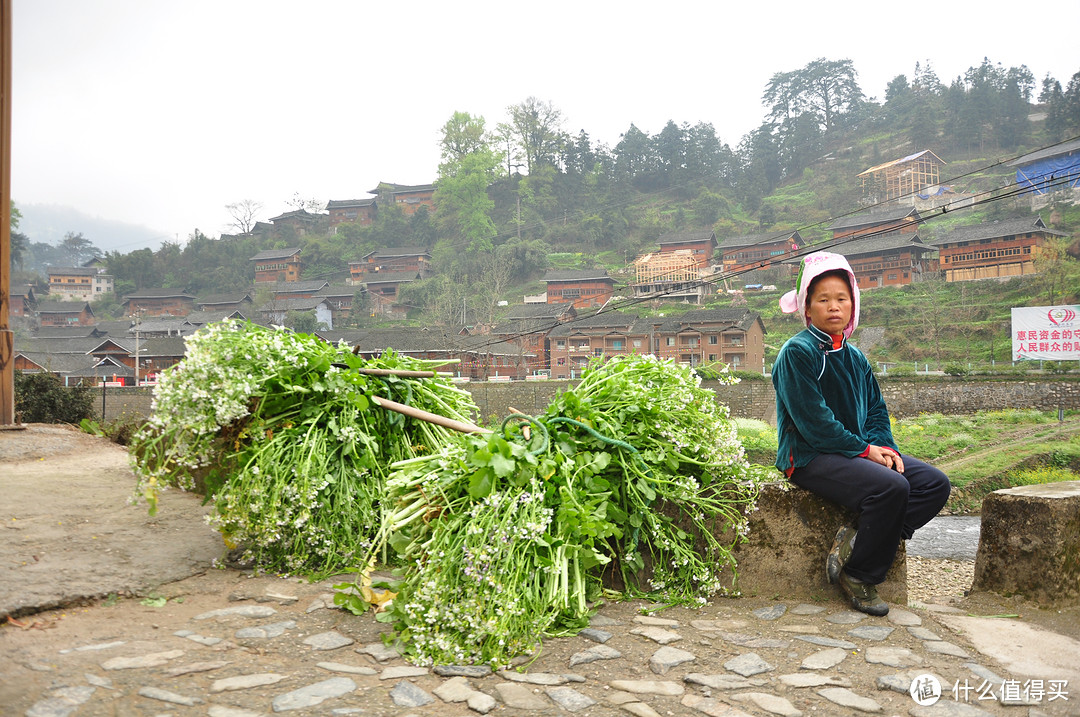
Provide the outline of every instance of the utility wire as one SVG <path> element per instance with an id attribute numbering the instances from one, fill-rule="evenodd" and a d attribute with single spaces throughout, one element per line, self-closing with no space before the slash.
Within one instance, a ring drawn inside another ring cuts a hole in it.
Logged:
<path id="1" fill-rule="evenodd" d="M 898 231 L 893 227 L 815 244 L 776 258 L 765 259 L 739 269 L 714 275 L 708 279 L 691 282 L 679 291 L 702 286 L 716 284 L 747 273 L 794 261 L 814 252 L 837 248 L 855 241 L 862 241 Z M 927 216 L 920 215 L 916 223 L 921 225 L 943 217 L 947 214 L 1003 200 L 1034 191 L 1031 187 L 1026 184 L 1015 181 L 1004 187 L 983 191 L 971 197 L 962 198 L 934 210 Z M 539 327 L 510 334 L 470 347 L 479 350 L 499 343 L 510 342 L 539 334 L 544 334 L 557 326 L 565 326 L 591 319 L 597 316 L 655 300 L 674 291 L 655 293 L 647 297 L 634 297 L 621 302 L 618 308 L 604 309 L 562 322 L 555 321 L 543 324 Z M 865 213 L 867 209 L 858 209 L 841 215 L 831 220 L 825 220 L 794 230 L 763 239 L 754 245 L 771 243 L 788 236 L 795 231 L 807 230 L 854 215 Z M 964 173 L 940 183 L 946 184 L 992 169 L 1031 153 L 1027 152 L 1019 155 L 1009 156 L 985 166 Z M 1076 181 L 1076 173 L 1066 173 L 1051 180 L 1043 187 L 1051 189 Z M 1080 135 L 1044 146 L 1034 151 L 1041 151 L 1077 140 Z M 629 318 L 629 324 L 638 317 Z M 910 197 L 913 192 L 899 198 Z M 885 203 L 879 203 L 872 206 L 877 207 Z M 611 306 L 610 300 L 606 306 Z"/>

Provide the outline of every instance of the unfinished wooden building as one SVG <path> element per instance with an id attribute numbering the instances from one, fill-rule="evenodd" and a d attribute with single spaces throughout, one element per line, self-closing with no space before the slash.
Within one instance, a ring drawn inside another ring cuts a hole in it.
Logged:
<path id="1" fill-rule="evenodd" d="M 634 260 L 636 279 L 632 286 L 634 297 L 641 297 L 671 300 L 689 300 L 699 304 L 708 292 L 708 285 L 701 281 L 702 270 L 699 258 L 689 248 L 673 251 L 648 253 Z"/>
<path id="2" fill-rule="evenodd" d="M 912 198 L 916 194 L 939 184 L 939 167 L 945 163 L 928 149 L 917 153 L 872 167 L 857 175 L 861 182 L 864 198 L 877 203 L 903 198 Z"/>

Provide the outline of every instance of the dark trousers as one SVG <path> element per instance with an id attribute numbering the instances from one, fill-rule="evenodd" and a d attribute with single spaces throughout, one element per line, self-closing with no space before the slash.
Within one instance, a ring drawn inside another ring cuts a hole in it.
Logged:
<path id="1" fill-rule="evenodd" d="M 826 499 L 847 507 L 858 515 L 858 536 L 844 571 L 851 577 L 872 584 L 882 583 L 895 558 L 900 540 L 911 538 L 914 532 L 932 519 L 946 503 L 951 489 L 947 476 L 937 468 L 908 455 L 902 455 L 905 470 L 903 474 L 864 458 L 850 458 L 835 454 L 822 454 L 803 467 L 795 469 L 790 478 L 791 482 Z"/>

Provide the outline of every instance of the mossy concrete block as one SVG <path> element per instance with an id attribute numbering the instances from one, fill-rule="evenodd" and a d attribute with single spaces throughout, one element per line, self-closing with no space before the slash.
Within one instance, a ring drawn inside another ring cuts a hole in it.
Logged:
<path id="1" fill-rule="evenodd" d="M 1020 595 L 1043 605 L 1080 604 L 1080 480 L 1038 485 L 1021 486 L 993 492 L 983 500 L 980 539 L 975 566 L 973 589 L 1006 595 Z"/>
<path id="2" fill-rule="evenodd" d="M 738 587 L 743 595 L 774 596 L 784 600 L 833 599 L 840 594 L 838 586 L 828 584 L 824 562 L 840 525 L 854 522 L 855 516 L 851 511 L 785 481 L 765 485 L 758 500 L 758 510 L 751 515 L 748 541 L 736 547 L 735 556 L 738 562 Z M 907 605 L 906 562 L 905 546 L 902 540 L 894 563 L 878 591 L 883 599 L 893 604 Z"/>

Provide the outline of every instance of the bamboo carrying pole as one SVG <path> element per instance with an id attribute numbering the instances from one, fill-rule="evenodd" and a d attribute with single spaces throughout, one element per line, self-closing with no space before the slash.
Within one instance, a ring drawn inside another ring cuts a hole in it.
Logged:
<path id="1" fill-rule="evenodd" d="M 378 406 L 404 415 L 465 433 L 478 433 L 483 434 L 494 433 L 489 429 L 483 428 L 470 423 L 460 421 L 419 409 L 384 398 L 376 396 L 367 396 L 370 400 Z"/>

